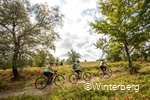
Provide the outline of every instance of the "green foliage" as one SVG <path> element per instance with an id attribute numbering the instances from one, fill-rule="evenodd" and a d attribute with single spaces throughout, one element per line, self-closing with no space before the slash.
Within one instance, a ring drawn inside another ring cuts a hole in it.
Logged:
<path id="1" fill-rule="evenodd" d="M 81 55 L 73 50 L 72 50 L 68 52 L 68 57 L 69 57 L 66 62 L 69 64 L 73 64 L 74 63 L 78 60 L 80 60 L 78 59 L 82 56 Z"/>
<path id="2" fill-rule="evenodd" d="M 102 51 L 106 53 L 107 50 L 109 45 L 108 40 L 107 42 L 106 38 L 99 38 L 96 43 L 97 44 L 94 44 L 96 47 L 102 50 L 104 50 Z"/>
<path id="3" fill-rule="evenodd" d="M 13 96 L 6 99 L 7 100 L 42 100 L 42 98 L 41 97 L 32 95 L 24 94 L 25 95 Z M 4 98 L 4 100 L 5 100 L 5 99 Z"/>
<path id="4" fill-rule="evenodd" d="M 60 100 L 61 97 L 61 100 L 79 100 L 77 99 L 84 100 L 116 100 L 130 100 L 131 98 L 134 100 L 143 100 L 147 99 L 149 100 L 150 98 L 149 96 L 150 92 L 148 88 L 150 87 L 150 74 L 148 73 L 144 73 L 146 74 L 141 73 L 134 75 L 129 75 L 121 72 L 116 74 L 115 71 L 117 68 L 121 68 L 124 66 L 128 66 L 127 62 L 121 62 L 109 63 L 111 62 L 107 63 L 112 70 L 113 70 L 114 74 L 111 78 L 98 79 L 100 80 L 96 82 L 98 83 L 109 84 L 122 84 L 126 85 L 130 84 L 139 85 L 140 89 L 139 92 L 135 92 L 135 90 L 127 91 L 116 90 L 112 91 L 108 90 L 95 90 L 91 89 L 90 91 L 84 89 L 84 83 L 77 84 L 71 85 L 68 83 L 68 79 L 67 75 L 73 73 L 72 69 L 70 66 L 66 66 L 66 65 L 59 68 L 58 72 L 60 73 L 64 73 L 64 74 L 66 78 L 66 82 L 64 86 L 58 87 L 52 87 L 48 94 L 40 95 L 29 95 L 25 94 L 17 96 L 13 96 L 5 99 L 8 100 Z M 27 87 L 33 87 L 35 80 L 36 79 L 42 75 L 43 75 L 44 68 L 35 68 L 31 67 L 29 68 L 25 68 L 21 71 L 21 75 L 25 76 L 23 79 L 17 82 L 12 82 L 10 79 L 11 75 L 11 70 L 0 70 L 0 92 L 4 92 L 8 90 L 13 91 Z M 92 73 L 92 78 L 96 76 L 97 78 L 98 74 L 98 68 L 99 70 L 98 62 L 81 62 L 82 66 L 86 69 L 84 70 Z M 149 66 L 149 62 L 143 64 L 142 67 Z M 135 66 L 139 67 L 140 66 L 136 61 L 136 63 L 132 65 Z M 145 67 L 143 72 L 147 72 L 147 70 L 149 70 L 148 72 L 150 72 L 149 68 L 145 69 Z M 130 98 L 130 99 L 127 98 L 131 97 Z"/>
<path id="5" fill-rule="evenodd" d="M 139 71 L 141 67 L 141 65 L 137 63 L 134 63 L 132 67 L 131 68 L 128 66 L 124 66 L 124 70 L 129 72 L 131 74 L 137 74 Z"/>
<path id="6" fill-rule="evenodd" d="M 48 58 L 47 56 L 47 61 L 45 62 L 49 63 L 49 61 L 55 62 L 55 58 L 52 54 L 48 53 L 47 54 Z"/>
<path id="7" fill-rule="evenodd" d="M 7 60 L 1 59 L 0 64 L 0 69 L 6 70 L 7 69 L 11 68 L 11 63 L 12 65 L 11 60 Z"/>
<path id="8" fill-rule="evenodd" d="M 61 60 L 60 63 L 61 66 L 63 66 L 63 60 Z"/>
<path id="9" fill-rule="evenodd" d="M 57 6 L 49 8 L 47 4 L 39 4 L 31 5 L 29 1 L 30 0 L 1 0 L 0 5 L 0 56 L 7 57 L 5 58 L 11 57 L 12 66 L 14 73 L 14 77 L 18 79 L 19 75 L 17 69 L 17 64 L 22 58 L 32 56 L 32 55 L 37 49 L 40 50 L 44 50 L 55 49 L 54 41 L 55 41 L 61 37 L 58 34 L 54 29 L 56 28 L 54 27 L 61 27 L 62 25 L 62 15 L 61 15 L 58 7 Z M 34 22 L 31 21 L 30 17 L 31 15 L 34 20 Z"/>
<path id="10" fill-rule="evenodd" d="M 122 55 L 123 46 L 119 43 L 110 43 L 109 48 L 106 53 L 107 53 L 106 59 L 109 61 L 118 62 L 116 61 L 120 61 L 125 58 L 122 58 L 123 53 Z"/>
<path id="11" fill-rule="evenodd" d="M 38 51 L 34 58 L 34 60 L 35 66 L 40 67 L 44 67 L 46 63 L 46 59 L 48 54 L 47 53 L 47 52 L 42 51 Z"/>
<path id="12" fill-rule="evenodd" d="M 52 99 L 59 100 L 60 98 L 64 100 L 68 99 L 71 100 L 77 99 L 86 100 L 112 100 L 117 99 L 122 100 L 127 99 L 129 97 L 136 100 L 136 99 L 140 99 L 143 100 L 147 98 L 148 99 L 150 98 L 149 95 L 149 84 L 147 83 L 150 83 L 149 79 L 150 77 L 149 75 L 144 76 L 139 75 L 135 77 L 136 76 L 124 75 L 119 75 L 114 78 L 105 80 L 101 80 L 95 83 L 102 83 L 108 85 L 110 84 L 115 85 L 123 84 L 124 85 L 134 84 L 135 85 L 139 85 L 139 92 L 136 87 L 136 90 L 134 90 L 135 88 L 129 91 L 130 90 L 123 90 L 125 91 L 117 90 L 96 90 L 92 89 L 88 91 L 89 90 L 85 90 L 84 85 L 84 84 L 69 86 L 71 87 L 64 87 L 66 86 L 57 89 L 52 92 L 51 92 L 48 94 L 47 94 L 46 98 Z M 135 92 L 137 89 L 138 92 Z"/>
<path id="13" fill-rule="evenodd" d="M 150 38 L 149 29 L 150 31 L 149 23 L 150 25 L 150 18 L 149 14 L 150 12 L 149 10 L 150 4 L 149 0 L 144 0 L 146 1 L 140 0 L 130 0 L 132 1 L 126 0 L 99 0 L 98 3 L 100 12 L 104 17 L 104 18 L 99 20 L 95 20 L 95 22 L 91 22 L 90 24 L 96 33 L 101 34 L 103 34 L 109 36 L 109 39 L 112 40 L 113 43 L 120 43 L 124 49 L 126 53 L 126 57 L 128 61 L 130 67 L 132 67 L 132 62 L 130 56 L 131 54 L 134 50 L 137 47 L 142 43 L 148 41 Z"/>
<path id="14" fill-rule="evenodd" d="M 58 66 L 60 61 L 58 57 L 55 59 L 55 63 L 57 67 Z"/>

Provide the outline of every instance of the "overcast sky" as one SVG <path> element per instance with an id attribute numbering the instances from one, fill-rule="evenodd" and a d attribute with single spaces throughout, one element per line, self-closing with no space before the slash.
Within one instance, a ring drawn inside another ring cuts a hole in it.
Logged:
<path id="1" fill-rule="evenodd" d="M 95 19 L 99 19 L 103 17 L 99 14 L 98 13 L 97 3 L 95 2 L 98 0 L 30 0 L 32 4 L 39 3 L 43 3 L 47 2 L 49 6 L 51 6 L 58 5 L 60 8 L 60 12 L 64 15 L 63 20 L 64 20 L 64 24 L 62 28 L 57 30 L 59 33 L 61 37 L 61 40 L 57 42 L 56 43 L 56 51 L 51 51 L 51 52 L 55 57 L 59 57 L 61 59 L 66 59 L 68 58 L 67 53 L 69 51 L 72 49 L 73 49 L 81 55 L 81 61 L 87 60 L 88 61 L 94 61 L 100 58 L 102 54 L 100 49 L 95 49 L 97 48 L 93 45 L 101 35 L 95 34 L 92 30 L 88 23 L 94 21 Z"/>

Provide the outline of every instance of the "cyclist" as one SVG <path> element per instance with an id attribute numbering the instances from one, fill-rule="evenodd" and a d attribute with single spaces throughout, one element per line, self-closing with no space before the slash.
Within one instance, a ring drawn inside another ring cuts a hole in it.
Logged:
<path id="1" fill-rule="evenodd" d="M 100 67 L 104 74 L 106 74 L 106 66 L 103 65 L 105 64 L 104 60 L 101 60 L 100 65 Z"/>
<path id="2" fill-rule="evenodd" d="M 75 71 L 78 75 L 79 80 L 81 77 L 80 76 L 82 71 L 78 69 L 78 65 L 79 66 L 82 68 L 79 64 L 80 62 L 81 61 L 77 61 L 72 65 L 72 69 L 74 70 L 74 73 Z"/>
<path id="3" fill-rule="evenodd" d="M 51 78 L 53 75 L 54 74 L 50 71 L 58 71 L 53 69 L 52 70 L 53 62 L 50 62 L 49 64 L 44 71 L 44 75 L 48 78 L 48 83 L 46 84 L 50 84 L 52 80 L 52 78 Z"/>

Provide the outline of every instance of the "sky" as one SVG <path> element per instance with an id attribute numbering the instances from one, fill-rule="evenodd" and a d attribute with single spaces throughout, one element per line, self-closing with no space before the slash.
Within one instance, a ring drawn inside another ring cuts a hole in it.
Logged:
<path id="1" fill-rule="evenodd" d="M 47 2 L 47 3 L 50 7 L 53 6 L 58 5 L 60 9 L 60 12 L 64 15 L 63 20 L 64 21 L 63 26 L 61 29 L 58 29 L 56 30 L 59 34 L 61 38 L 62 39 L 56 42 L 55 41 L 56 49 L 55 51 L 50 51 L 55 57 L 59 57 L 61 59 L 67 59 L 68 57 L 67 53 L 72 49 L 81 55 L 80 61 L 85 61 L 83 60 L 91 61 L 95 61 L 100 58 L 101 58 L 102 53 L 100 49 L 96 49 L 96 48 L 94 45 L 99 38 L 103 36 L 93 32 L 92 28 L 89 26 L 88 22 L 92 22 L 97 19 L 99 19 L 103 17 L 102 15 L 98 13 L 98 9 L 96 1 L 98 0 L 30 0 L 31 4 L 39 3 L 43 3 Z"/>

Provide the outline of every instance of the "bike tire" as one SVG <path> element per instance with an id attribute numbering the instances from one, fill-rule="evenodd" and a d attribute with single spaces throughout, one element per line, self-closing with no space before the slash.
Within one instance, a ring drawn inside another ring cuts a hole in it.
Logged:
<path id="1" fill-rule="evenodd" d="M 73 84 L 76 84 L 78 80 L 78 75 L 74 74 L 71 74 L 69 77 L 69 82 Z"/>
<path id="2" fill-rule="evenodd" d="M 57 75 L 56 77 L 55 75 L 54 82 L 56 86 L 60 86 L 64 84 L 65 80 L 64 76 L 62 75 Z"/>
<path id="3" fill-rule="evenodd" d="M 42 77 L 38 78 L 35 82 L 35 87 L 38 89 L 44 89 L 47 85 L 48 79 L 44 77 Z"/>
<path id="4" fill-rule="evenodd" d="M 111 77 L 112 75 L 112 70 L 109 68 L 106 69 L 107 76 Z"/>
<path id="5" fill-rule="evenodd" d="M 89 72 L 85 72 L 83 75 L 83 79 L 86 81 L 89 81 L 91 78 L 91 74 Z"/>
<path id="6" fill-rule="evenodd" d="M 99 77 L 102 78 L 104 77 L 104 74 L 102 70 L 100 69 L 98 73 L 99 73 Z"/>

